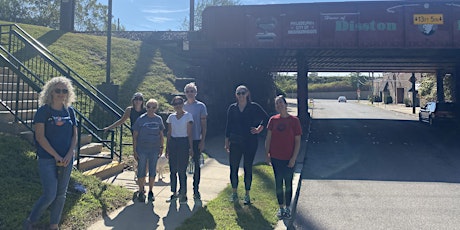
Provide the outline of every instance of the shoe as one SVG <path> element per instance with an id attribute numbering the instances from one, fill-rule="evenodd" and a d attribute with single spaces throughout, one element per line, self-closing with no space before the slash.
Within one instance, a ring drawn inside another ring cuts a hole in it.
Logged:
<path id="1" fill-rule="evenodd" d="M 154 195 L 152 191 L 149 191 L 148 194 L 148 200 L 150 201 L 154 201 L 155 200 Z"/>
<path id="2" fill-rule="evenodd" d="M 284 208 L 279 208 L 276 214 L 276 215 L 280 220 L 284 218 Z"/>
<path id="3" fill-rule="evenodd" d="M 168 203 L 169 203 L 177 200 L 178 196 L 176 194 L 172 194 L 168 200 L 165 201 Z"/>
<path id="4" fill-rule="evenodd" d="M 138 200 L 141 202 L 145 202 L 146 197 L 145 196 L 145 191 L 140 191 L 138 195 Z"/>
<path id="5" fill-rule="evenodd" d="M 287 206 L 284 210 L 283 218 L 286 219 L 291 219 L 292 215 L 291 217 L 291 212 L 289 208 Z"/>
<path id="6" fill-rule="evenodd" d="M 186 195 L 182 195 L 181 197 L 180 195 L 179 202 L 181 204 L 186 204 L 188 199 L 187 200 L 187 196 Z"/>
<path id="7" fill-rule="evenodd" d="M 245 195 L 244 200 L 244 204 L 247 205 L 251 204 L 251 200 L 249 195 Z"/>
<path id="8" fill-rule="evenodd" d="M 199 192 L 195 193 L 194 194 L 193 196 L 194 200 L 201 200 L 201 196 Z"/>
<path id="9" fill-rule="evenodd" d="M 232 195 L 230 197 L 230 202 L 237 202 L 238 200 L 238 194 L 236 193 L 232 193 Z"/>

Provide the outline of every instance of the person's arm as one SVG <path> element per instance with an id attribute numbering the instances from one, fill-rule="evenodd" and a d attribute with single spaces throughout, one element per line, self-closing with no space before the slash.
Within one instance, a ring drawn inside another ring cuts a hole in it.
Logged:
<path id="1" fill-rule="evenodd" d="M 78 127 L 74 126 L 72 128 L 72 138 L 70 147 L 66 155 L 63 160 L 64 166 L 65 168 L 70 163 L 74 163 L 72 162 L 71 161 L 73 157 L 74 157 L 77 143 L 77 128 Z"/>
<path id="2" fill-rule="evenodd" d="M 171 123 L 168 123 L 167 139 L 166 147 L 166 151 L 165 155 L 168 159 L 169 157 L 169 150 L 171 137 L 172 127 Z"/>
<path id="3" fill-rule="evenodd" d="M 190 156 L 193 156 L 194 155 L 193 146 L 193 135 L 192 131 L 193 127 L 193 121 L 189 121 L 187 124 L 187 133 L 189 144 L 189 152 Z"/>
<path id="4" fill-rule="evenodd" d="M 135 160 L 138 161 L 139 157 L 138 159 L 138 155 L 137 151 L 136 151 L 139 132 L 136 130 L 134 130 L 133 133 L 133 152 Z"/>
<path id="5" fill-rule="evenodd" d="M 160 157 L 163 153 L 164 147 L 164 137 L 163 130 L 161 130 L 160 133 L 160 150 L 159 155 Z"/>
<path id="6" fill-rule="evenodd" d="M 64 160 L 63 159 L 50 144 L 47 139 L 45 135 L 45 123 L 36 123 L 35 126 L 35 138 L 38 144 L 48 153 L 52 156 L 54 157 L 57 162 L 61 162 Z"/>
<path id="7" fill-rule="evenodd" d="M 302 136 L 299 135 L 295 136 L 295 143 L 293 155 L 290 160 L 288 166 L 289 167 L 291 168 L 295 166 L 296 160 L 297 157 L 300 149 L 301 137 Z"/>
<path id="8" fill-rule="evenodd" d="M 253 106 L 255 110 L 254 113 L 254 117 L 255 115 L 257 119 L 260 119 L 260 121 L 257 127 L 252 127 L 251 129 L 251 133 L 254 134 L 258 134 L 263 131 L 263 130 L 267 123 L 268 119 L 268 115 L 259 104 L 255 103 L 251 103 L 251 106 Z"/>
<path id="9" fill-rule="evenodd" d="M 132 109 L 131 107 L 127 107 L 124 112 L 123 116 L 118 120 L 112 124 L 102 129 L 105 131 L 110 130 L 119 126 L 125 122 L 130 116 L 131 109 Z M 131 121 L 134 122 L 136 121 Z"/>
<path id="10" fill-rule="evenodd" d="M 271 161 L 270 156 L 270 151 L 269 153 L 270 148 L 271 140 L 272 133 L 270 129 L 269 131 L 268 129 L 265 142 L 266 159 L 266 163 L 270 165 Z"/>
<path id="11" fill-rule="evenodd" d="M 198 147 L 201 153 L 204 149 L 205 145 L 205 141 L 207 130 L 207 117 L 205 116 L 203 117 L 201 117 L 201 140 Z"/>
<path id="12" fill-rule="evenodd" d="M 230 152 L 229 147 L 229 138 L 232 126 L 232 122 L 231 111 L 232 105 L 230 105 L 227 111 L 227 117 L 226 124 L 225 135 L 224 148 L 228 154 Z"/>

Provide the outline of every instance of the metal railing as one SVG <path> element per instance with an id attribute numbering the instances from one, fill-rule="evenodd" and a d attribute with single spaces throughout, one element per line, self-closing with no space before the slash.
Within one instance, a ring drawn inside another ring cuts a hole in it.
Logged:
<path id="1" fill-rule="evenodd" d="M 112 160 L 116 155 L 120 162 L 122 158 L 123 146 L 123 129 L 130 129 L 126 124 L 110 132 L 104 132 L 102 128 L 120 118 L 124 110 L 59 59 L 39 42 L 18 26 L 14 24 L 0 25 L 0 78 L 4 84 L 0 90 L 0 96 L 1 104 L 5 107 L 14 115 L 16 120 L 26 126 L 32 132 L 34 129 L 32 121 L 34 113 L 38 107 L 38 94 L 45 83 L 53 77 L 62 76 L 71 79 L 75 89 L 76 101 L 73 105 L 79 122 L 79 145 L 81 134 L 90 134 L 92 137 L 92 141 L 102 143 L 104 147 L 110 150 Z M 78 149 L 78 160 L 83 157 L 107 158 L 102 156 L 85 155 L 81 155 Z"/>

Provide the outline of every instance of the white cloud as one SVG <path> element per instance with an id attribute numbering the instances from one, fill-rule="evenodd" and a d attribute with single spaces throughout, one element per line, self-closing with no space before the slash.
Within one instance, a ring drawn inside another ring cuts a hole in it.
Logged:
<path id="1" fill-rule="evenodd" d="M 146 17 L 147 20 L 151 22 L 158 23 L 162 23 L 172 21 L 176 20 L 175 19 L 166 17 Z"/>

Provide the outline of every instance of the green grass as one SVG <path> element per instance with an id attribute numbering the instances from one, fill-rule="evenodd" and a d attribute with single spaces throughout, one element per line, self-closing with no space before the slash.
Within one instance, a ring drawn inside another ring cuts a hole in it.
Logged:
<path id="1" fill-rule="evenodd" d="M 33 204 L 37 201 L 42 192 L 40 180 L 38 173 L 37 161 L 35 158 L 35 149 L 28 143 L 14 136 L 4 134 L 0 132 L 0 147 L 1 151 L 0 158 L 0 185 L 2 192 L 0 198 L 0 229 L 20 229 L 23 221 L 27 216 L 32 208 Z M 94 177 L 83 176 L 80 172 L 74 170 L 72 173 L 66 202 L 62 218 L 62 229 L 86 229 L 88 225 L 95 221 L 103 215 L 125 205 L 132 197 L 132 192 L 119 186 L 115 186 L 106 184 Z M 80 193 L 74 189 L 74 183 L 79 183 L 85 186 L 87 190 L 85 194 Z M 49 214 L 47 213 L 41 219 L 40 224 L 43 229 L 48 224 Z"/>
<path id="2" fill-rule="evenodd" d="M 232 192 L 230 185 L 221 192 L 216 199 L 209 202 L 204 208 L 199 210 L 190 218 L 186 220 L 178 229 L 186 230 L 197 229 L 273 229 L 278 220 L 275 214 L 279 206 L 278 205 L 275 193 L 273 169 L 269 166 L 264 164 L 257 164 L 253 170 L 253 181 L 251 189 L 251 196 L 253 203 L 252 205 L 244 205 L 241 201 L 236 203 L 229 202 L 229 198 Z M 238 191 L 239 197 L 244 197 L 244 186 L 243 179 L 241 176 Z"/>

